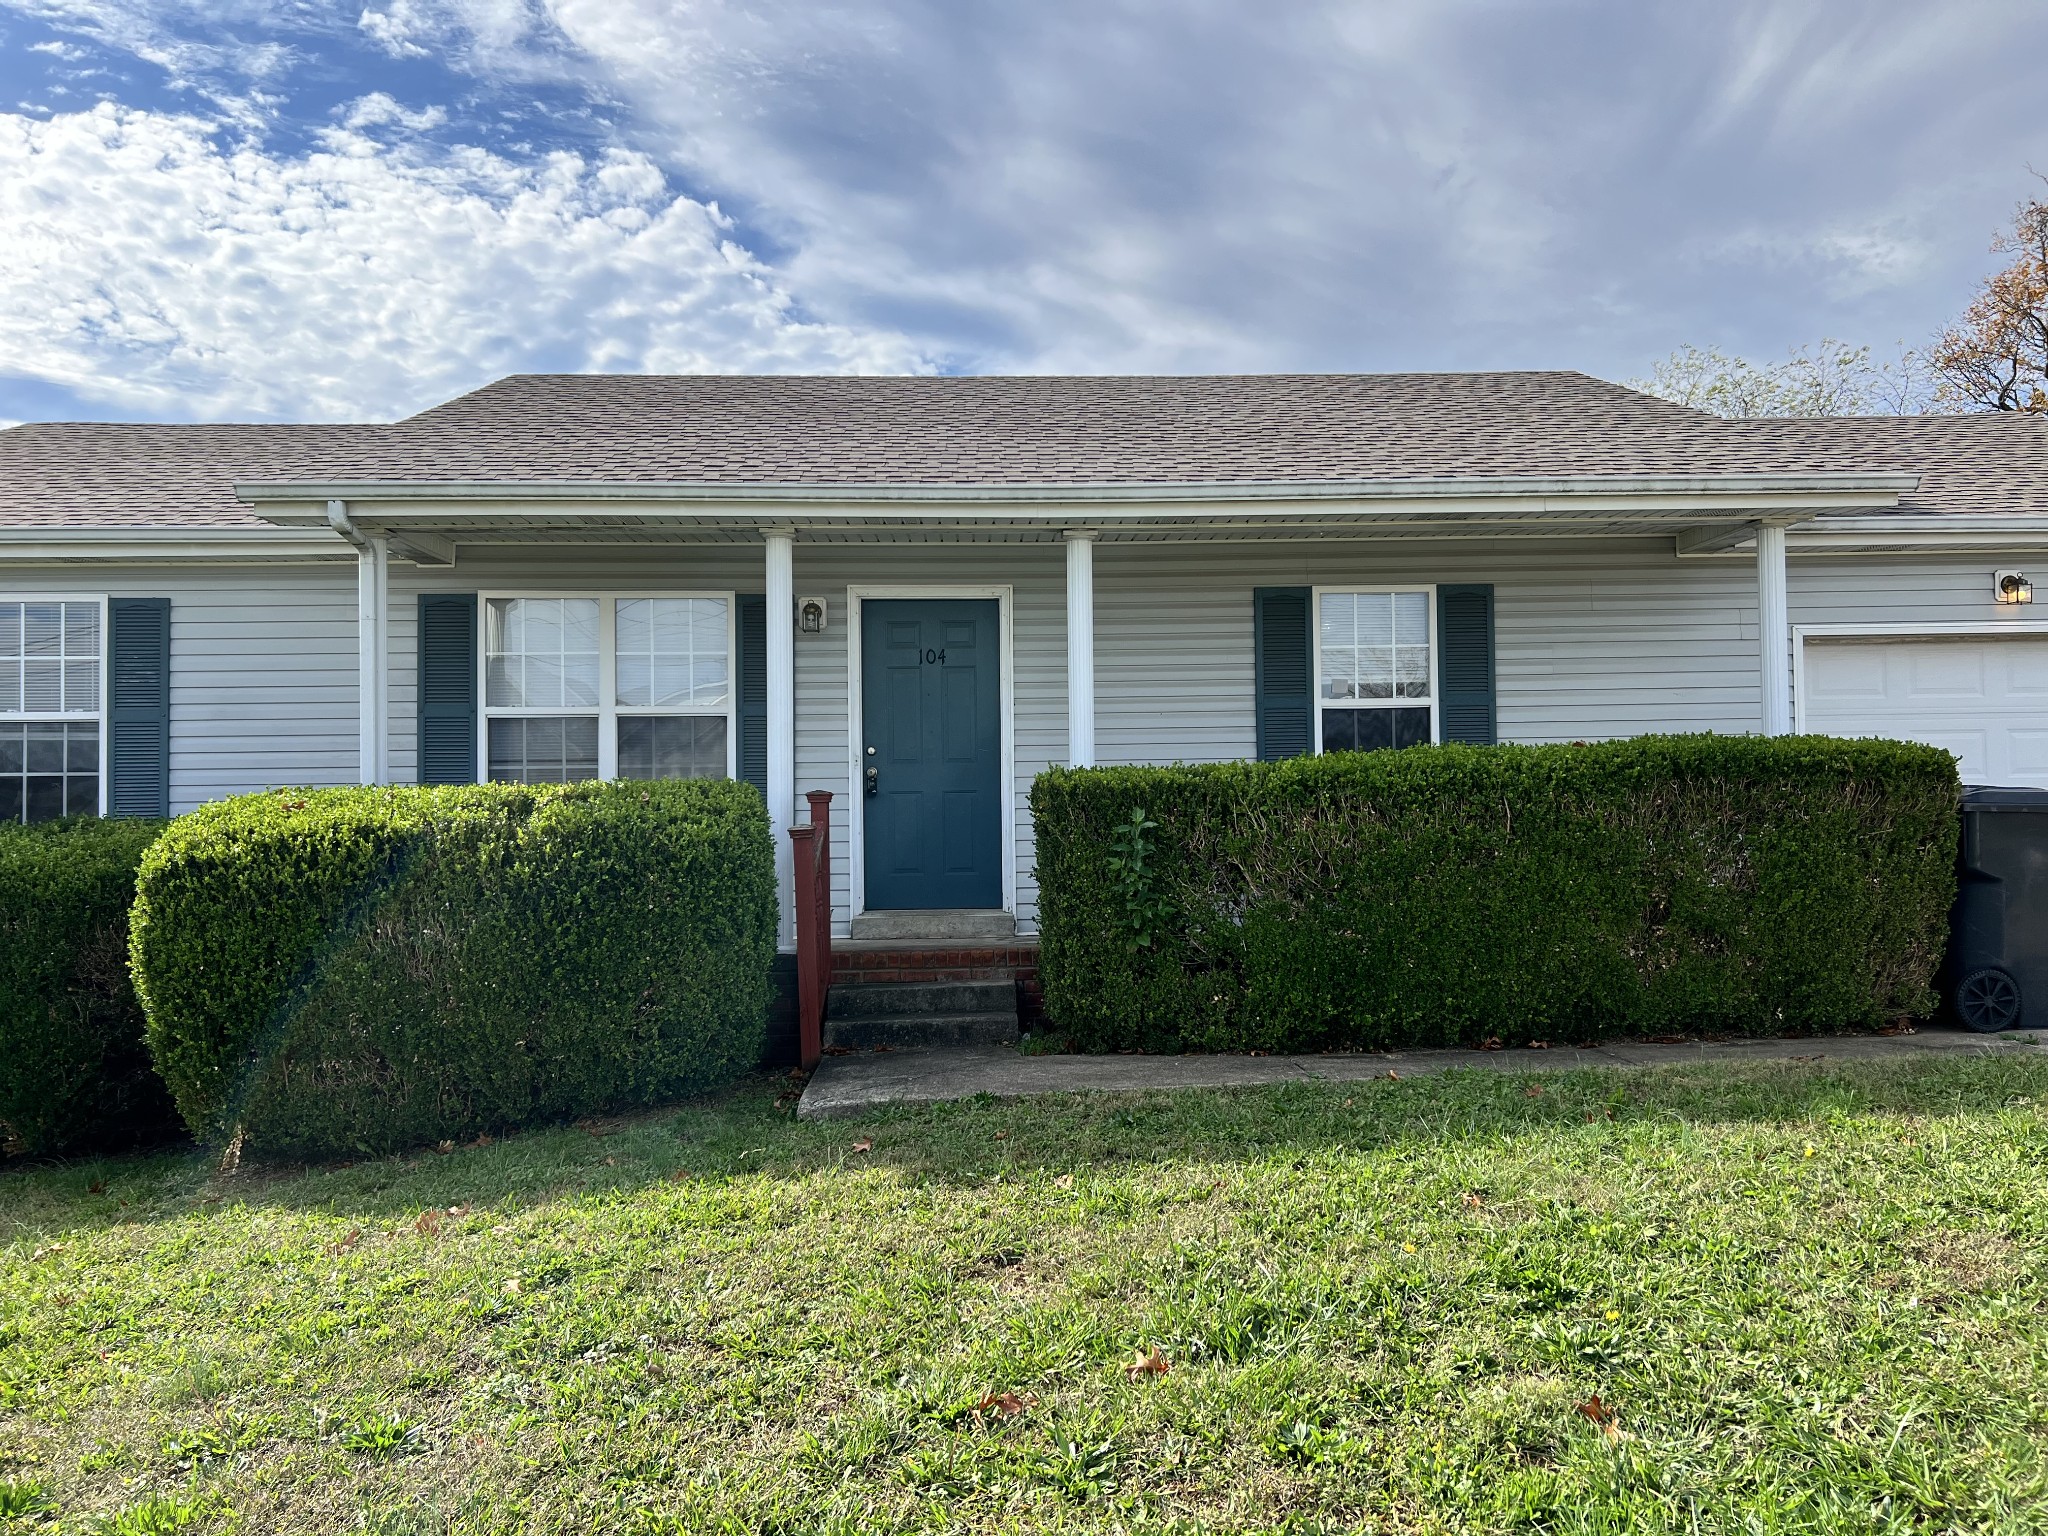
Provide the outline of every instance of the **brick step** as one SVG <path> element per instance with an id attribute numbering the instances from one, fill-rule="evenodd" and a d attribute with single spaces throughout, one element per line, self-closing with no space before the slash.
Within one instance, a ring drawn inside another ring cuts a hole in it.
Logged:
<path id="1" fill-rule="evenodd" d="M 1015 1006 L 1006 1012 L 946 1014 L 928 1013 L 828 1018 L 824 1027 L 824 1045 L 829 1048 L 869 1049 L 880 1046 L 905 1048 L 1015 1043 L 1020 1033 Z"/>
<path id="2" fill-rule="evenodd" d="M 892 1016 L 1014 1014 L 1016 1010 L 1016 985 L 1011 979 L 947 980 L 917 982 L 862 982 L 832 986 L 827 991 L 826 1012 L 827 1020 Z"/>

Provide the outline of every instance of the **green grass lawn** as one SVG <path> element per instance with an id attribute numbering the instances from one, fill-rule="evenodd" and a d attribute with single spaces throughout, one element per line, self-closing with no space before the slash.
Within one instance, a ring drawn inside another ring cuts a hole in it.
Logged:
<path id="1" fill-rule="evenodd" d="M 1517 1077 L 1478 1072 L 1406 1082 L 953 1105 L 823 1125 L 795 1124 L 770 1083 L 675 1113 L 343 1168 L 214 1176 L 193 1156 L 0 1173 L 0 1512 L 0 1529 L 247 1532 L 1508 1531 L 2037 1531 L 2048 1517 L 2048 1058 L 1986 1058 Z"/>

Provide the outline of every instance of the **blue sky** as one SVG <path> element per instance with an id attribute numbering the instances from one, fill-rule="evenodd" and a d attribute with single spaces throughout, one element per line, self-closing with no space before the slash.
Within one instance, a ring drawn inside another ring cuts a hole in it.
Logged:
<path id="1" fill-rule="evenodd" d="M 1616 0 L 543 0 L 0 0 L 0 419 L 389 419 L 515 370 L 1141 372 L 1569 367 L 1627 378 L 1685 342 L 1770 358 L 1826 335 L 1887 349 L 1931 336 L 1994 265 L 1988 238 L 2048 167 L 2048 117 L 2038 110 L 2048 11 L 2038 0 L 1872 0 L 1666 5 Z"/>

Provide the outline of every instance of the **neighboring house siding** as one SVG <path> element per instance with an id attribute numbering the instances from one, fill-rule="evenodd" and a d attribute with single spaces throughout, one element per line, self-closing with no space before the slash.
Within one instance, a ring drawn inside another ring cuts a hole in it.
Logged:
<path id="1" fill-rule="evenodd" d="M 170 809 L 176 814 L 222 796 L 278 785 L 336 785 L 357 781 L 355 571 L 352 563 L 244 566 L 80 564 L 0 566 L 0 591 L 21 594 L 62 592 L 170 598 Z"/>

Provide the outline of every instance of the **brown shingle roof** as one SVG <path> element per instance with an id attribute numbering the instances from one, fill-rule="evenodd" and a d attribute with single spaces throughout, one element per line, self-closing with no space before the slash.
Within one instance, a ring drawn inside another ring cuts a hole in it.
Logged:
<path id="1" fill-rule="evenodd" d="M 61 529 L 268 527 L 234 492 L 239 478 L 286 473 L 310 454 L 340 451 L 351 438 L 379 430 L 373 427 L 318 425 L 190 425 L 51 423 L 22 425 L 0 433 L 0 527 Z"/>
<path id="2" fill-rule="evenodd" d="M 1852 417 L 1818 419 L 1758 419 L 1734 423 L 1753 445 L 1750 451 L 1775 459 L 1792 469 L 1914 473 L 1921 477 L 1918 489 L 1902 495 L 1897 510 L 1901 514 L 1996 513 L 2048 515 L 2048 416 L 2005 411 L 1952 416 Z"/>
<path id="3" fill-rule="evenodd" d="M 1528 373 L 1146 377 L 856 377 L 515 375 L 399 423 L 336 477 L 403 480 L 628 481 L 810 485 L 1056 485 L 1253 482 L 1711 472 L 1722 424 L 1700 413 L 1575 373 Z"/>
<path id="4" fill-rule="evenodd" d="M 675 482 L 744 485 L 1056 485 L 1747 474 L 1874 471 L 1922 474 L 1903 511 L 2048 512 L 2048 419 L 1991 416 L 1728 422 L 1573 372 L 1147 377 L 815 378 L 779 376 L 516 375 L 392 425 L 218 425 L 38 424 L 0 432 L 0 528 L 260 526 L 232 489 L 237 482 Z"/>

